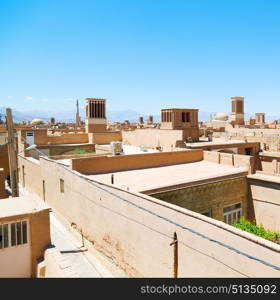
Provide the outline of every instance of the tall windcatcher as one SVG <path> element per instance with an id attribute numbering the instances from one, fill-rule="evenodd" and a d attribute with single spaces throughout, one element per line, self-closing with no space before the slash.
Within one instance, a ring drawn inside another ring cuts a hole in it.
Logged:
<path id="1" fill-rule="evenodd" d="M 236 97 L 231 97 L 232 103 L 232 122 L 237 125 L 244 125 L 244 97 L 240 97 L 234 96 Z"/>
<path id="2" fill-rule="evenodd" d="M 107 123 L 106 116 L 106 99 L 96 98 L 86 98 L 86 131 L 87 133 L 106 132 Z"/>

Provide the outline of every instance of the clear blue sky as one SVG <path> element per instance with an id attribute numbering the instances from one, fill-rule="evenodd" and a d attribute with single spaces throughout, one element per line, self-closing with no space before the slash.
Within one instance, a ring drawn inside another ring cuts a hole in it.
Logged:
<path id="1" fill-rule="evenodd" d="M 230 96 L 245 96 L 247 112 L 280 113 L 280 1 L 242 0 L 126 0 L 90 0 L 60 0 L 54 1 L 0 0 L 0 106 L 11 106 L 19 110 L 48 109 L 62 110 L 71 108 L 75 98 L 82 99 L 86 97 L 103 97 L 108 99 L 109 110 L 133 109 L 145 113 L 158 113 L 160 108 L 169 107 L 178 107 L 197 108 L 203 111 L 230 111 Z"/>

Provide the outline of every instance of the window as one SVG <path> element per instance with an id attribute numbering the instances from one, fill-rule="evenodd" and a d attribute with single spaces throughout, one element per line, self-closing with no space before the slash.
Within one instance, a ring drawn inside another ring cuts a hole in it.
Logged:
<path id="1" fill-rule="evenodd" d="M 190 113 L 188 112 L 186 112 L 186 122 L 190 122 Z"/>
<path id="2" fill-rule="evenodd" d="M 11 228 L 11 246 L 26 244 L 28 240 L 27 235 L 27 221 L 18 221 L 20 222 L 12 223 L 10 224 Z"/>
<path id="3" fill-rule="evenodd" d="M 247 155 L 251 156 L 253 152 L 252 149 L 253 148 L 245 148 L 245 155 Z"/>
<path id="4" fill-rule="evenodd" d="M 62 179 L 60 179 L 60 192 L 63 193 L 64 193 L 64 180 Z"/>
<path id="5" fill-rule="evenodd" d="M 27 221 L 17 221 L 19 222 L 15 222 L 7 224 L 0 224 L 0 250 L 4 248 L 6 248 L 19 245 L 26 244 L 28 243 L 28 235 L 27 231 L 28 229 L 27 225 Z"/>
<path id="6" fill-rule="evenodd" d="M 241 203 L 238 203 L 236 204 L 224 207 L 223 210 L 224 222 L 231 225 L 232 224 L 239 221 L 242 215 L 242 207 Z"/>
<path id="7" fill-rule="evenodd" d="M 201 214 L 208 217 L 211 217 L 211 211 L 204 211 L 206 212 L 202 212 Z"/>
<path id="8" fill-rule="evenodd" d="M 7 248 L 9 246 L 8 229 L 8 224 L 3 224 L 1 225 L 0 226 L 0 249 Z"/>
<path id="9" fill-rule="evenodd" d="M 17 224 L 13 223 L 11 225 L 11 246 L 15 246 L 16 244 L 16 225 Z"/>
<path id="10" fill-rule="evenodd" d="M 188 122 L 190 122 L 190 113 L 188 112 L 182 112 L 182 121 L 183 123 Z"/>

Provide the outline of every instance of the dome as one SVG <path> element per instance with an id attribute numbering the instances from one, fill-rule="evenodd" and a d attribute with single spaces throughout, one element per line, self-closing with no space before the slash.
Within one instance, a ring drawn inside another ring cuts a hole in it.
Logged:
<path id="1" fill-rule="evenodd" d="M 223 112 L 220 112 L 216 114 L 214 120 L 217 121 L 227 121 L 229 118 L 227 114 Z"/>
<path id="2" fill-rule="evenodd" d="M 35 118 L 35 119 L 32 120 L 31 123 L 32 124 L 44 123 L 44 121 L 40 119 Z"/>

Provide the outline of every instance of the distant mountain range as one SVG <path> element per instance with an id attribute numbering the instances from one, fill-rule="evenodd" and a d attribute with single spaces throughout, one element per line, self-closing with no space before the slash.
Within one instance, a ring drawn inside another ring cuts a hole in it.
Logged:
<path id="1" fill-rule="evenodd" d="M 12 109 L 13 118 L 14 122 L 30 121 L 35 118 L 42 119 L 44 121 L 48 121 L 51 117 L 55 117 L 57 121 L 66 122 L 75 122 L 75 111 L 70 110 L 60 111 L 40 111 L 36 110 L 25 112 Z M 144 117 L 144 121 L 148 119 L 149 114 L 142 113 L 132 110 L 113 111 L 107 110 L 107 117 L 108 121 L 123 122 L 124 120 L 128 120 L 133 123 L 134 122 L 138 122 L 140 116 Z M 216 113 L 217 112 L 207 112 L 199 111 L 199 121 L 209 121 L 212 113 L 213 119 Z M 6 108 L 4 107 L 0 107 L 0 117 L 5 121 Z M 267 121 L 275 120 L 279 120 L 280 116 L 265 115 Z M 153 116 L 154 118 L 154 122 L 160 122 L 160 115 L 158 114 Z M 254 117 L 254 114 L 245 114 L 245 119 L 249 119 L 250 117 Z M 81 116 L 84 121 L 85 116 L 85 112 L 81 110 Z M 226 114 L 230 116 L 230 112 Z"/>

